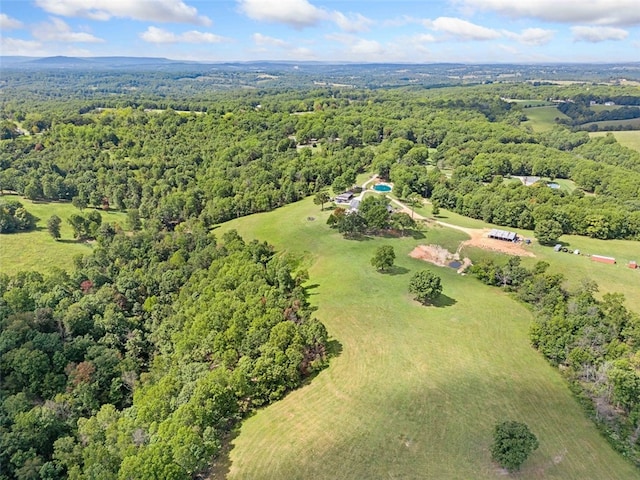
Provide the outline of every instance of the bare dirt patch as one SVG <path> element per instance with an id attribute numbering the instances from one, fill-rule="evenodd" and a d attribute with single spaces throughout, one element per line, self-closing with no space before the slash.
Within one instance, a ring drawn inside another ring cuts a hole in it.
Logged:
<path id="1" fill-rule="evenodd" d="M 522 242 L 512 242 L 489 238 L 487 235 L 490 229 L 471 229 L 467 228 L 463 230 L 472 238 L 461 243 L 459 250 L 466 246 L 474 247 L 518 256 L 535 257 L 534 252 L 529 251 Z"/>
<path id="2" fill-rule="evenodd" d="M 451 253 L 446 249 L 438 245 L 419 245 L 409 254 L 411 257 L 426 261 L 439 266 L 448 266 L 452 262 L 458 262 L 460 265 L 457 270 L 458 273 L 463 273 L 471 263 L 469 258 L 460 259 L 459 253 Z"/>

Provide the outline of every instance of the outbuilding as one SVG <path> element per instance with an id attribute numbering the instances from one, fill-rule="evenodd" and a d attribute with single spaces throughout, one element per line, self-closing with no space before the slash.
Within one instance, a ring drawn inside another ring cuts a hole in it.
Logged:
<path id="1" fill-rule="evenodd" d="M 616 264 L 616 262 L 615 258 L 611 257 L 604 256 L 598 255 L 591 255 L 591 261 L 592 261 L 609 264 Z"/>
<path id="2" fill-rule="evenodd" d="M 334 199 L 336 203 L 348 203 L 353 199 L 354 195 L 352 191 L 348 191 L 337 195 Z"/>
<path id="3" fill-rule="evenodd" d="M 505 241 L 517 242 L 518 238 L 517 233 L 498 229 L 493 229 L 488 233 L 488 237 Z"/>

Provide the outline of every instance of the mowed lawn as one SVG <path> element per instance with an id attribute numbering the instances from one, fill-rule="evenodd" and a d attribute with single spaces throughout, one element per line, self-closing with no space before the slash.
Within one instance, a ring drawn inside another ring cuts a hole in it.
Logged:
<path id="1" fill-rule="evenodd" d="M 37 227 L 35 231 L 0 235 L 0 273 L 12 274 L 22 270 L 36 270 L 44 273 L 54 267 L 70 269 L 72 265 L 73 257 L 78 254 L 87 254 L 91 252 L 92 244 L 85 242 L 76 242 L 73 237 L 73 231 L 67 220 L 71 214 L 87 213 L 88 209 L 82 212 L 69 203 L 57 202 L 35 202 L 13 195 L 6 195 L 0 198 L 14 198 L 21 202 L 27 211 L 38 217 Z M 53 215 L 58 215 L 62 220 L 60 241 L 55 241 L 47 231 L 47 220 Z M 116 223 L 124 227 L 126 223 L 126 214 L 119 212 L 108 212 L 100 211 L 104 222 Z"/>
<path id="2" fill-rule="evenodd" d="M 491 462 L 489 449 L 495 422 L 510 419 L 526 422 L 540 439 L 540 446 L 514 478 L 527 479 L 640 479 L 640 472 L 613 451 L 573 398 L 561 376 L 529 345 L 527 333 L 531 312 L 498 289 L 487 287 L 469 276 L 459 276 L 451 269 L 432 266 L 407 256 L 416 243 L 455 242 L 465 238 L 460 232 L 425 232 L 425 238 L 346 240 L 325 225 L 327 215 L 308 199 L 275 211 L 232 221 L 215 230 L 219 235 L 233 227 L 248 240 L 255 238 L 272 242 L 277 248 L 308 257 L 310 299 L 318 307 L 317 314 L 342 350 L 313 381 L 246 420 L 232 445 L 228 476 L 233 479 L 501 479 L 506 474 Z M 412 300 L 406 289 L 412 272 L 430 268 L 443 278 L 444 291 L 436 306 L 423 307 Z M 369 263 L 375 249 L 386 244 L 395 247 L 397 268 L 386 274 L 377 273 Z"/>

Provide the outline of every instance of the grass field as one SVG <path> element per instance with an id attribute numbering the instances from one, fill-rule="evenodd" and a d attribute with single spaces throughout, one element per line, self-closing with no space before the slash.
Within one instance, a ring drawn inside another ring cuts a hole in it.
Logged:
<path id="1" fill-rule="evenodd" d="M 76 242 L 73 238 L 73 230 L 66 220 L 72 214 L 81 212 L 69 203 L 51 202 L 35 202 L 15 196 L 11 196 L 20 201 L 27 210 L 38 218 L 36 231 L 4 235 L 0 235 L 0 272 L 10 274 L 23 270 L 34 270 L 45 272 L 52 267 L 69 268 L 75 255 L 89 253 L 92 247 L 90 243 L 82 242 Z M 46 227 L 47 220 L 54 214 L 59 216 L 62 220 L 61 229 L 61 240 L 55 241 L 49 234 Z M 125 213 L 107 212 L 100 211 L 104 222 L 114 222 L 124 226 L 126 222 L 126 217 Z"/>
<path id="2" fill-rule="evenodd" d="M 513 419 L 526 422 L 540 439 L 540 446 L 515 477 L 522 479 L 638 479 L 640 472 L 613 451 L 582 412 L 559 374 L 530 346 L 526 335 L 531 316 L 527 309 L 497 289 L 484 286 L 471 277 L 458 275 L 451 269 L 431 266 L 406 255 L 416 244 L 440 242 L 453 245 L 462 239 L 460 233 L 441 228 L 424 232 L 424 238 L 384 238 L 346 241 L 324 224 L 327 215 L 308 199 L 269 213 L 251 216 L 221 225 L 216 234 L 235 227 L 247 240 L 258 237 L 309 259 L 310 298 L 331 335 L 341 346 L 341 353 L 312 382 L 244 421 L 230 454 L 228 473 L 230 479 L 504 479 L 506 474 L 491 463 L 489 450 L 493 427 L 498 420 Z M 411 273 L 424 268 L 433 269 L 443 279 L 444 291 L 436 306 L 423 307 L 412 300 L 406 290 Z M 396 249 L 396 267 L 389 274 L 378 274 L 368 262 L 376 248 L 387 243 Z"/>
<path id="3" fill-rule="evenodd" d="M 585 129 L 593 125 L 597 125 L 599 129 L 603 130 L 607 130 L 607 128 L 621 126 L 632 128 L 640 128 L 640 118 L 633 118 L 635 119 L 619 120 L 615 120 L 594 122 L 586 123 L 580 126 Z"/>
<path id="4" fill-rule="evenodd" d="M 640 130 L 634 130 L 632 131 L 619 131 L 611 132 L 619 143 L 627 147 L 640 151 Z M 591 136 L 605 136 L 608 132 L 595 132 L 588 134 Z"/>
<path id="5" fill-rule="evenodd" d="M 552 129 L 556 125 L 555 118 L 568 118 L 567 116 L 558 110 L 556 106 L 545 106 L 539 107 L 527 108 L 524 112 L 528 119 L 523 125 L 529 125 L 536 132 Z"/>

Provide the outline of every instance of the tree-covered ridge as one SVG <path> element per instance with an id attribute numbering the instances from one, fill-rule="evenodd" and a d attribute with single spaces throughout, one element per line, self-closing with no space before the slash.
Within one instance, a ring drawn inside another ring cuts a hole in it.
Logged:
<path id="1" fill-rule="evenodd" d="M 24 119 L 25 127 L 41 125 L 44 133 L 3 141 L 0 145 L 0 187 L 32 198 L 74 200 L 79 205 L 128 210 L 159 228 L 170 230 L 190 218 L 197 218 L 207 227 L 238 216 L 270 210 L 332 186 L 335 194 L 352 186 L 357 174 L 369 168 L 394 182 L 397 195 L 419 194 L 461 214 L 510 227 L 534 229 L 537 223 L 554 220 L 564 232 L 603 238 L 637 238 L 640 232 L 640 216 L 637 200 L 640 196 L 640 154 L 618 144 L 612 136 L 590 139 L 585 132 L 574 133 L 560 126 L 550 131 L 535 134 L 520 125 L 527 110 L 502 100 L 498 93 L 506 93 L 507 86 L 496 86 L 431 90 L 410 89 L 383 91 L 320 89 L 307 92 L 256 92 L 239 99 L 234 93 L 202 108 L 205 113 L 148 110 L 133 107 L 97 110 L 95 102 L 62 107 L 41 113 L 25 112 L 16 104 L 5 105 L 5 112 Z M 502 179 L 514 175 L 572 179 L 577 189 L 571 194 L 558 190 L 525 187 Z M 565 89 L 545 86 L 544 92 L 560 95 Z M 432 166 L 448 172 L 446 177 Z"/>
<path id="2" fill-rule="evenodd" d="M 625 307 L 623 295 L 606 293 L 600 301 L 594 295 L 599 287 L 593 282 L 585 280 L 577 291 L 569 291 L 564 285 L 565 280 L 561 274 L 552 274 L 547 271 L 549 263 L 539 262 L 531 269 L 522 268 L 518 257 L 512 257 L 504 266 L 489 260 L 473 266 L 471 271 L 484 283 L 505 287 L 535 312 L 535 319 L 530 328 L 530 338 L 532 343 L 554 366 L 558 366 L 573 386 L 578 396 L 583 397 L 591 415 L 603 429 L 614 446 L 634 461 L 635 465 L 640 465 L 640 442 L 638 438 L 640 423 L 640 317 Z"/>
<path id="3" fill-rule="evenodd" d="M 224 236 L 221 243 L 194 226 L 190 232 L 103 236 L 94 253 L 79 260 L 73 273 L 57 272 L 48 276 L 33 273 L 1 278 L 0 343 L 2 386 L 0 458 L 6 478 L 112 478 L 189 478 L 207 466 L 219 448 L 223 436 L 247 411 L 279 398 L 325 364 L 327 335 L 323 325 L 313 318 L 300 283 L 307 278 L 291 258 L 275 254 L 270 246 L 255 241 L 247 244 L 233 232 Z"/>

